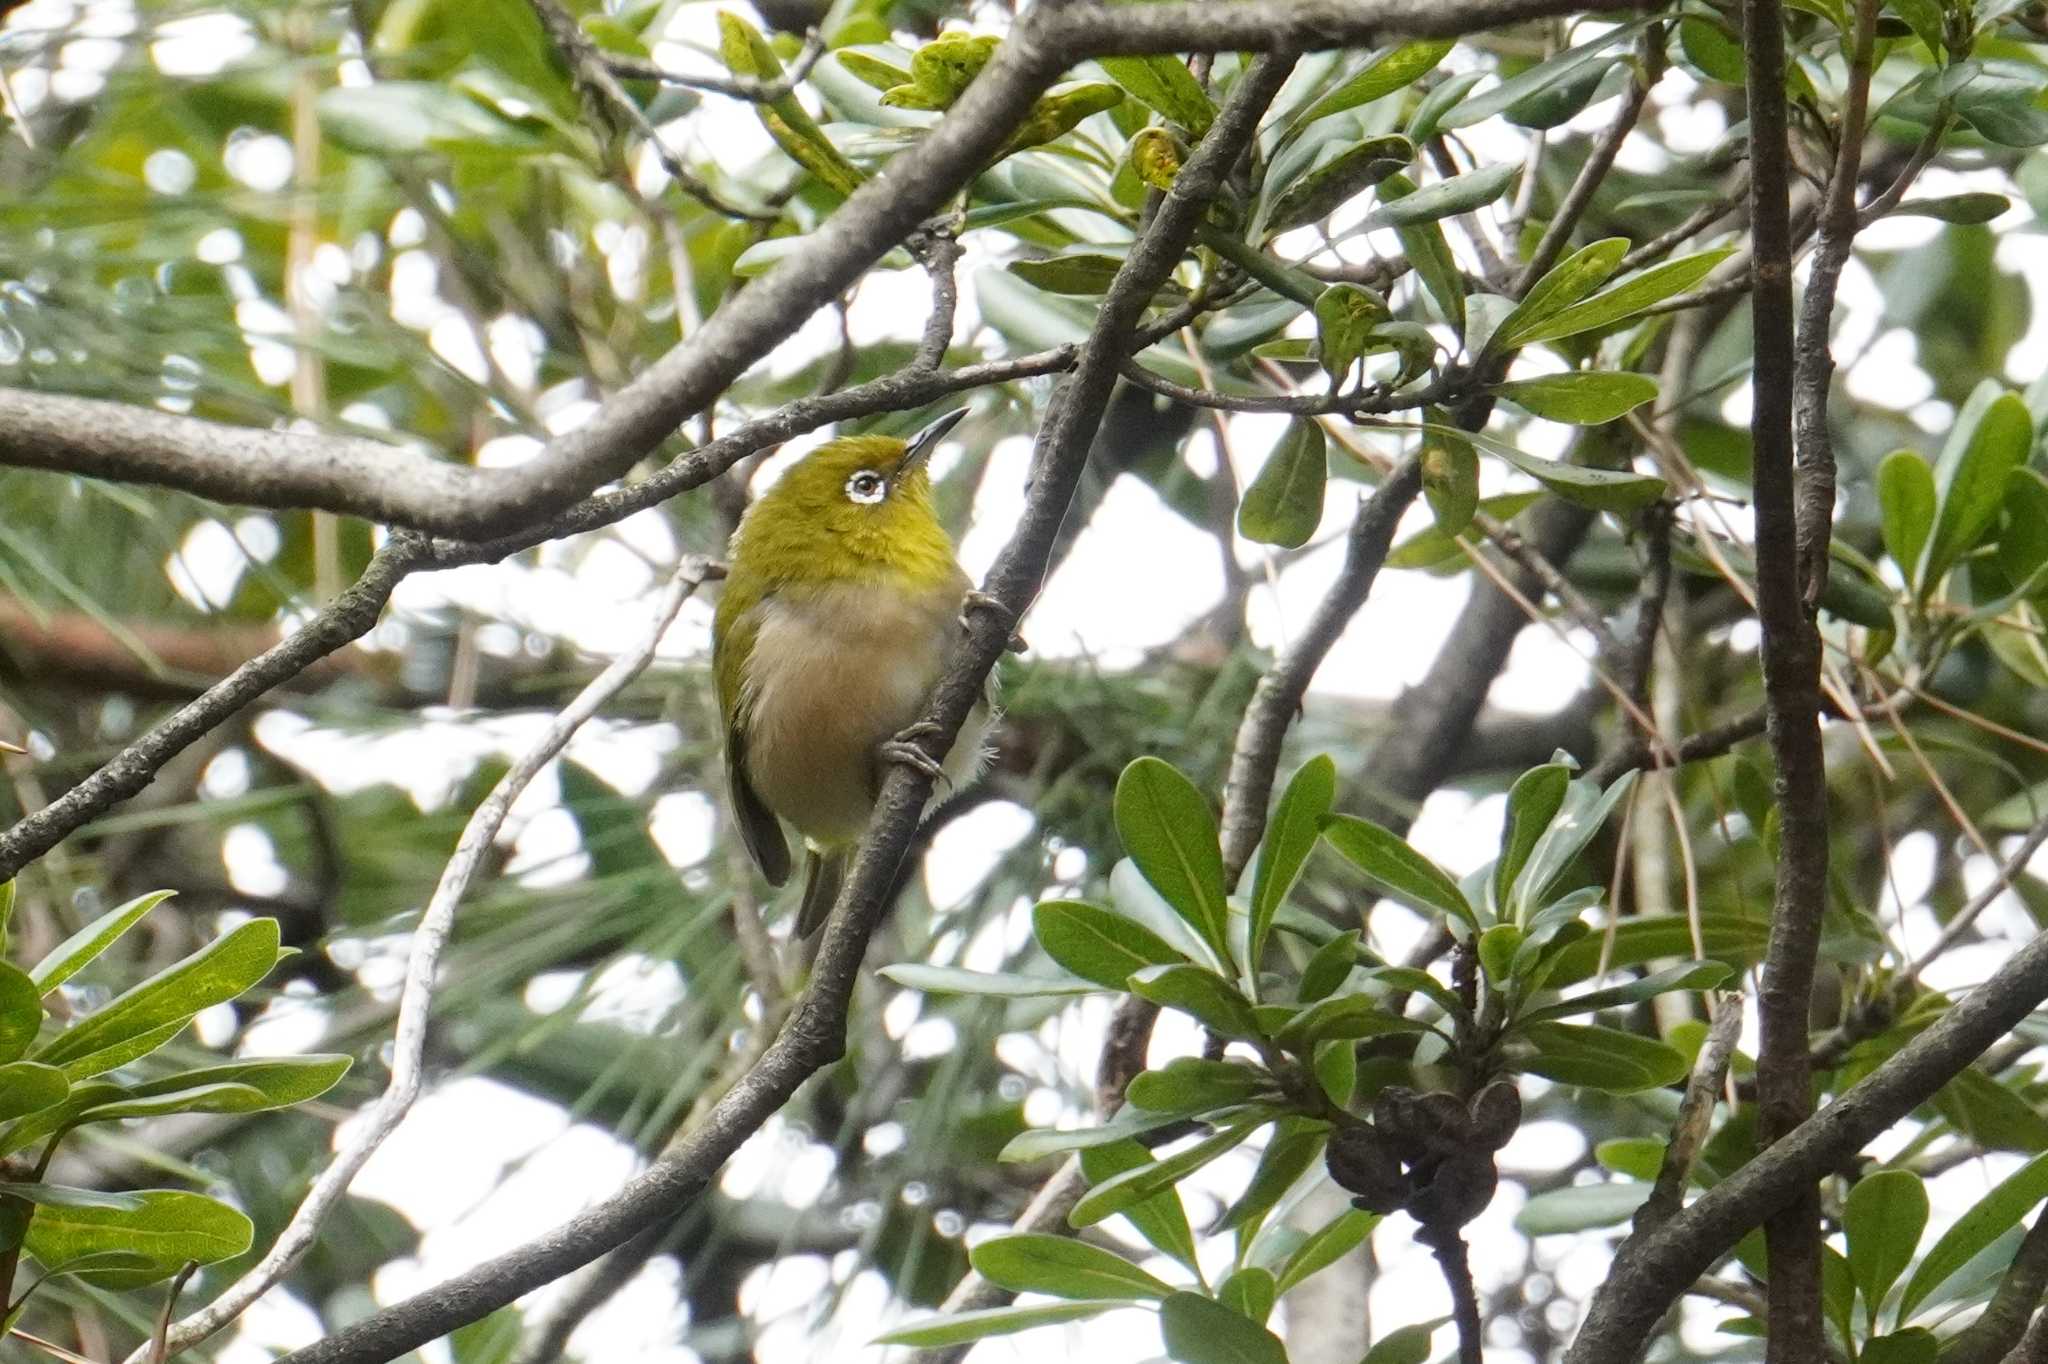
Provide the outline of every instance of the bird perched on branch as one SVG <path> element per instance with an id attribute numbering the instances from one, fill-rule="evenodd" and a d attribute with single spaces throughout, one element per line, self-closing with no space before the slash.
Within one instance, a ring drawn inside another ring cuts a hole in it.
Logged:
<path id="1" fill-rule="evenodd" d="M 960 627 L 963 609 L 991 603 L 974 590 L 933 507 L 927 460 L 966 411 L 949 412 L 907 440 L 876 436 L 840 437 L 821 446 L 795 465 L 746 512 L 733 538 L 725 586 L 714 619 L 714 675 L 725 735 L 727 780 L 734 819 L 751 855 L 771 884 L 782 885 L 792 867 L 780 820 L 793 825 L 807 844 L 806 878 L 798 921 L 799 936 L 816 932 L 835 903 L 851 852 L 869 820 L 888 762 L 906 762 L 955 785 L 970 778 L 981 763 L 992 708 L 987 697 L 978 703 L 942 762 L 917 742 L 931 735 L 916 721 L 944 665 L 950 634 Z"/>

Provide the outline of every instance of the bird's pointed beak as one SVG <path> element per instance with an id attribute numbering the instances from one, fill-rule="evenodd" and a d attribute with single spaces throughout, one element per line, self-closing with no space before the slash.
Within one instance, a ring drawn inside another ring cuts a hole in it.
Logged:
<path id="1" fill-rule="evenodd" d="M 913 470 L 929 458 L 947 434 L 968 415 L 968 409 L 962 408 L 947 412 L 930 423 L 906 441 L 906 450 L 892 477 L 899 479 Z"/>

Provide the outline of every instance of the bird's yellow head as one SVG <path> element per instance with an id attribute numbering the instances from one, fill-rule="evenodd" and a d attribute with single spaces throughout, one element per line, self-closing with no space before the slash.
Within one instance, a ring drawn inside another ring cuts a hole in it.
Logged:
<path id="1" fill-rule="evenodd" d="M 891 578 L 938 584 L 956 571 L 953 546 L 934 510 L 926 463 L 942 439 L 966 415 L 963 408 L 944 415 L 907 440 L 878 436 L 843 437 L 823 444 L 796 464 L 748 510 L 735 537 L 732 568 L 784 581 L 838 581 Z"/>

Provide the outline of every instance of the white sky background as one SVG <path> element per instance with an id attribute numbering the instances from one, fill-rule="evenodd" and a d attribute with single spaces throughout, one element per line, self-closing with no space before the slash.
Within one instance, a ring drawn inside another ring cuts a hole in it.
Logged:
<path id="1" fill-rule="evenodd" d="M 544 1102 L 479 1077 L 436 1088 L 354 1184 L 355 1193 L 391 1203 L 423 1231 L 420 1257 L 386 1266 L 372 1285 L 379 1303 L 398 1301 L 525 1240 L 611 1192 L 640 1162 L 626 1146 Z M 1223 588 L 1211 544 L 1135 480 L 1120 480 L 1025 624 L 1037 655 L 1125 666 L 1199 617 Z M 544 548 L 536 565 L 478 566 L 405 581 L 373 645 L 402 648 L 407 619 L 453 607 L 508 624 L 480 641 L 495 653 L 519 648 L 522 629 L 609 654 L 640 629 L 662 569 L 677 553 L 665 524 L 650 512 L 617 527 L 620 543 Z M 441 803 L 480 757 L 524 744 L 540 718 L 447 716 L 387 738 L 333 733 L 278 712 L 258 726 L 262 741 L 345 789 L 398 777 L 425 808 Z M 873 1273 L 852 1282 L 831 1320 L 812 1319 L 825 1287 L 857 1273 L 851 1252 L 833 1262 L 797 1255 L 753 1276 L 742 1306 L 765 1326 L 758 1355 L 766 1364 L 883 1358 L 865 1343 L 902 1314 Z M 1424 674 L 1470 581 L 1389 572 L 1320 670 L 1318 695 L 1390 699 Z M 1845 381 L 1857 398 L 1905 410 L 1924 431 L 1941 431 L 1950 415 L 1912 364 L 1910 337 L 1883 328 L 1875 281 L 1855 262 L 1843 278 L 1836 355 L 1863 355 Z M 120 0 L 35 0 L 11 18 L 13 27 L 77 26 L 54 74 L 21 72 L 12 89 L 24 107 L 91 98 L 137 20 Z M 674 1266 L 661 1261 L 585 1324 L 572 1343 L 581 1357 L 623 1364 L 684 1364 Z M 1031 1034 L 1004 1038 L 1002 1056 L 1038 1083 L 1028 1108 L 1033 1121 L 1079 1120 L 1060 1092 L 1087 1086 L 1108 1004 L 1089 998 Z M 511 375 L 534 373 L 531 329 L 507 323 L 478 338 L 436 294 L 431 262 L 416 251 L 397 267 L 409 286 L 392 306 L 456 367 L 480 375 L 486 345 Z M 1358 487 L 1333 481 L 1317 548 L 1253 594 L 1251 629 L 1261 645 L 1283 644 L 1333 579 Z M 773 1194 L 800 1208 L 820 1196 L 833 1172 L 828 1151 L 776 1119 L 733 1159 L 721 1184 L 734 1197 Z M 1584 642 L 1538 627 L 1523 632 L 1490 700 L 1504 710 L 1550 713 L 1585 685 Z M 1449 1311 L 1439 1274 L 1398 1217 L 1375 1233 L 1374 1334 Z M 1032 827 L 1028 811 L 998 803 L 945 832 L 925 870 L 935 903 L 957 902 Z M 1136 1312 L 984 1343 L 972 1357 L 981 1364 L 1087 1356 L 1151 1357 L 1160 1347 L 1150 1314 Z M 195 603 L 226 601 L 246 558 L 275 551 L 275 529 L 259 516 L 233 527 L 201 526 L 168 571 Z M 1492 854 L 1501 801 L 1443 792 L 1426 804 L 1412 841 L 1457 873 Z M 550 773 L 526 793 L 510 828 L 520 869 L 552 880 L 578 875 L 573 824 L 559 809 Z M 997 553 L 1018 508 L 1028 443 L 1011 439 L 995 450 L 961 548 L 977 577 Z M 675 734 L 598 723 L 585 729 L 570 753 L 625 791 L 645 791 Z M 915 336 L 929 300 L 920 272 L 876 273 L 856 295 L 850 325 L 858 343 Z M 203 78 L 251 49 L 236 20 L 193 18 L 161 26 L 152 51 L 163 70 Z M 680 991 L 672 966 L 629 958 L 599 972 L 597 1015 L 648 1028 Z M 685 159 L 708 158 L 737 174 L 772 149 L 750 111 L 711 101 L 707 117 L 675 129 Z M 2048 365 L 2048 271 L 2032 241 L 2011 233 L 2000 242 L 2000 264 L 2024 272 L 2035 295 L 2032 328 L 2007 359 L 2007 378 L 2025 384 Z M 255 1364 L 318 1333 L 313 1315 L 276 1292 L 248 1316 L 226 1364 Z M 1687 104 L 1688 79 L 1674 71 L 1660 84 L 1658 119 L 1674 150 L 1703 150 L 1723 135 L 1718 111 Z M 656 806 L 655 837 L 679 866 L 703 857 L 713 828 L 709 802 L 692 792 Z M 1909 945 L 1924 946 L 1937 929 L 1921 901 L 1934 865 L 1932 839 L 1914 834 L 1893 858 Z M 1604 1275 L 1608 1249 L 1601 1238 L 1548 1238 L 1537 1258 L 1571 1298 L 1582 1300 Z M 1487 1248 L 1508 1243 L 1521 1191 L 1509 1183 L 1468 1234 L 1482 1291 L 1521 1267 Z M 1553 1170 L 1584 1152 L 1575 1129 L 1546 1121 L 1525 1126 L 1502 1157 L 1506 1169 Z M 290 371 L 286 314 L 252 292 L 242 317 L 260 373 L 281 383 Z M 912 1049 L 944 1050 L 949 1026 L 920 1019 L 916 996 L 884 987 L 861 996 Z M 1257 1150 L 1240 1148 L 1189 1181 L 1190 1214 L 1199 1227 L 1249 1175 Z M 253 189 L 276 191 L 290 181 L 291 146 L 271 136 L 236 145 L 229 167 Z M 1933 1181 L 1937 1228 L 2011 1168 L 2004 1157 L 1974 1162 Z M 250 1050 L 285 1051 L 318 1045 L 318 1014 L 281 1005 L 249 1038 Z M 253 827 L 229 838 L 230 873 L 245 890 L 274 889 L 284 874 Z M 1241 485 L 1255 473 L 1285 419 L 1242 415 L 1229 420 L 1229 444 Z M 1029 932 L 1022 910 L 978 933 L 966 964 L 993 966 Z M 663 646 L 667 658 L 701 658 L 708 646 L 708 604 L 691 602 Z M 1928 977 L 1936 987 L 1964 986 L 1988 973 L 1996 948 L 1952 952 Z M 837 340 L 836 324 L 822 316 L 765 363 L 792 370 Z M 1939 230 L 1927 220 L 1891 219 L 1863 234 L 1868 249 L 1910 249 Z M 969 239 L 956 339 L 975 334 L 974 270 L 989 263 L 986 233 Z M 366 944 L 363 975 L 395 992 L 402 938 Z M 1389 906 L 1372 915 L 1376 947 L 1398 954 L 1416 921 Z M 540 1011 L 563 1005 L 583 981 L 567 973 L 533 981 L 526 1001 Z M 1928 171 L 1916 195 L 2003 187 L 1999 178 Z M 683 9 L 672 37 L 715 44 L 709 4 Z M 1482 155 L 1519 157 L 1519 137 L 1497 126 L 1468 131 Z M 632 297 L 640 242 L 613 241 L 614 284 Z M 329 291 L 351 279 L 351 255 L 336 244 L 313 264 Z M 1197 1051 L 1200 1039 L 1167 1014 L 1154 1057 Z M 174 152 L 149 164 L 151 184 L 175 194 L 191 183 Z M 542 400 L 551 433 L 587 418 L 589 402 Z M 208 795 L 234 795 L 248 777 L 229 762 L 208 774 Z M 485 462 L 517 463 L 538 445 L 526 438 L 494 441 Z M 1535 425 L 1521 439 L 1535 453 L 1554 453 L 1563 432 Z M 240 246 L 231 233 L 207 245 L 208 258 L 233 263 Z M 793 442 L 762 474 L 770 479 L 818 438 Z M 1573 126 L 1597 129 L 1611 117 L 1612 101 L 1594 105 Z M 399 220 L 387 236 L 396 251 L 416 240 L 417 224 Z M 1495 461 L 1484 462 L 1489 492 L 1518 485 Z M 1989 879 L 1990 866 L 1978 857 L 1964 867 L 1972 890 Z M 673 47 L 657 55 L 695 69 L 703 56 Z M 1640 169 L 1649 149 L 1631 141 L 1621 163 Z M 1746 391 L 1728 395 L 1729 418 L 1747 418 Z M 662 173 L 643 157 L 643 187 L 658 192 Z M 1195 440 L 1191 460 L 1214 461 L 1216 443 Z M 1239 543 L 1242 564 L 1263 564 L 1261 547 Z M 1357 254 L 1394 245 L 1365 238 L 1349 244 Z M 1172 1280 L 1180 1273 L 1155 1257 L 1148 1267 Z M 1428 524 L 1418 505 L 1402 534 Z M 2007 930 L 2028 931 L 2008 905 Z"/>

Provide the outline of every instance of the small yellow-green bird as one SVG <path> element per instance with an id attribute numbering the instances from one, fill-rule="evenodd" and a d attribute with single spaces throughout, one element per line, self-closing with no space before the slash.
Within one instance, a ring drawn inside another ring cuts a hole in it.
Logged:
<path id="1" fill-rule="evenodd" d="M 992 710 L 986 697 L 977 705 L 942 764 L 915 745 L 917 718 L 940 674 L 963 608 L 979 599 L 934 511 L 926 460 L 966 411 L 948 412 L 906 441 L 877 435 L 828 441 L 796 464 L 745 513 L 733 537 L 724 587 L 713 621 L 714 675 L 725 735 L 726 771 L 734 820 L 753 859 L 772 885 L 786 881 L 792 860 L 778 820 L 787 820 L 805 839 L 808 856 L 798 935 L 816 932 L 836 900 L 850 853 L 869 820 L 888 762 L 908 762 L 957 785 L 978 769 Z"/>

